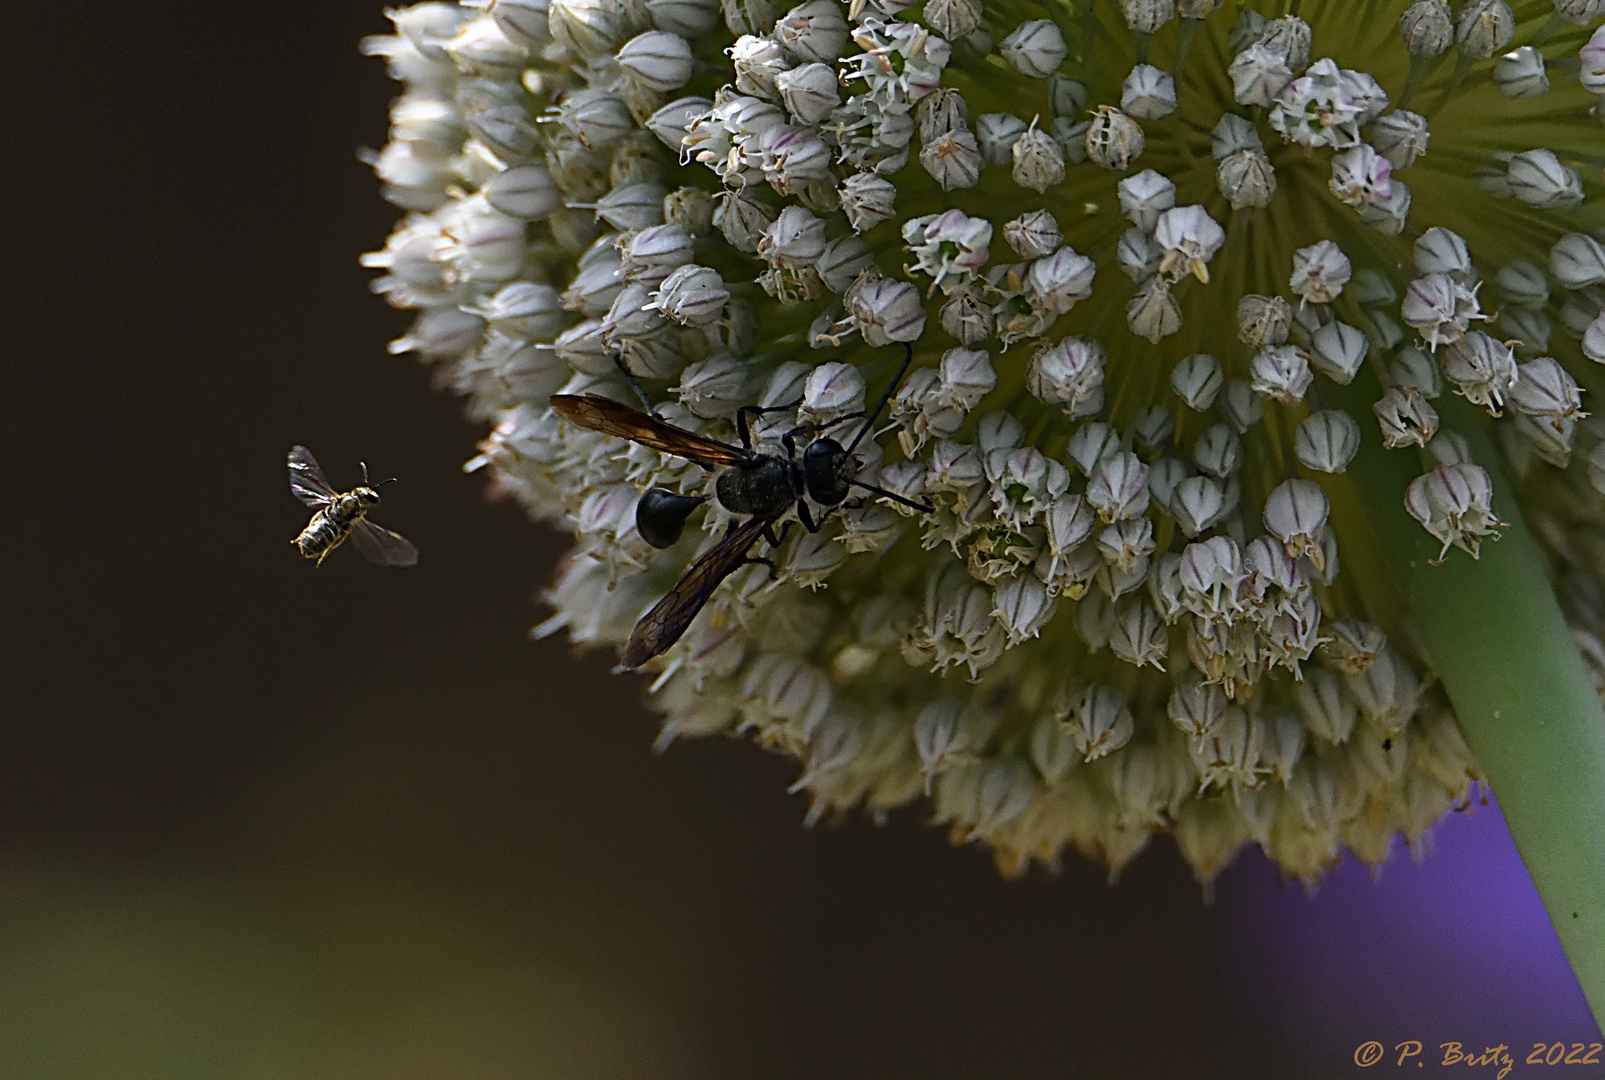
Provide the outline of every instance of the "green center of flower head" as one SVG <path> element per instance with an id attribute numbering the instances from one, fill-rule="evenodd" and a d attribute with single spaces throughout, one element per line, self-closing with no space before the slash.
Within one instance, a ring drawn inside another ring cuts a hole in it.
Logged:
<path id="1" fill-rule="evenodd" d="M 1605 87 L 1604 1 L 1264 0 L 1216 7 L 1212 0 L 807 1 L 789 10 L 756 0 L 489 0 L 395 11 L 398 35 L 368 42 L 407 84 L 376 167 L 391 200 L 412 212 L 370 264 L 388 272 L 375 288 L 421 315 L 395 351 L 420 351 L 493 427 L 478 459 L 539 518 L 562 522 L 577 538 L 539 633 L 565 629 L 576 642 L 616 645 L 738 517 L 714 498 L 717 470 L 588 429 L 549 408 L 552 393 L 648 398 L 663 421 L 733 443 L 739 407 L 765 406 L 752 431 L 762 452 L 784 455 L 785 432 L 850 440 L 912 349 L 912 366 L 856 453 L 852 477 L 902 499 L 863 490 L 723 580 L 685 634 L 651 663 L 666 736 L 742 731 L 799 757 L 815 814 L 862 804 L 877 812 L 931 794 L 939 820 L 990 843 L 1011 870 L 1075 847 L 1119 868 L 1165 829 L 1206 881 L 1250 838 L 1294 876 L 1313 882 L 1343 847 L 1379 863 L 1396 832 L 1416 839 L 1479 775 L 1441 689 L 1406 634 L 1411 617 L 1380 559 L 1375 523 L 1404 515 L 1472 558 L 1499 526 L 1492 469 L 1523 478 L 1515 497 L 1556 560 L 1557 589 L 1587 655 L 1604 659 L 1598 532 L 1605 453 L 1579 405 L 1605 355 L 1605 249 L 1596 238 L 1601 132 L 1591 108 Z M 649 548 L 634 523 L 639 494 L 651 486 L 705 499 L 674 546 Z M 1368 445 L 1421 460 L 1401 505 L 1348 468 Z M 1504 461 L 1473 461 L 1488 427 Z"/>

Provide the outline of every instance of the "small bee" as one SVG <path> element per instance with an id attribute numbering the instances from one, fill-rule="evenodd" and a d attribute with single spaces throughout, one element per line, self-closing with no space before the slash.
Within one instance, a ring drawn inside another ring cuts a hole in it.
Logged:
<path id="1" fill-rule="evenodd" d="M 369 486 L 366 464 L 363 463 L 364 484 L 346 493 L 335 492 L 308 448 L 296 445 L 288 453 L 291 493 L 306 505 L 317 509 L 310 522 L 293 541 L 304 557 L 317 559 L 318 565 L 349 536 L 357 550 L 369 561 L 378 565 L 411 566 L 417 562 L 418 552 L 413 544 L 401 536 L 365 520 L 368 510 L 381 501 L 376 489 L 394 478 Z"/>

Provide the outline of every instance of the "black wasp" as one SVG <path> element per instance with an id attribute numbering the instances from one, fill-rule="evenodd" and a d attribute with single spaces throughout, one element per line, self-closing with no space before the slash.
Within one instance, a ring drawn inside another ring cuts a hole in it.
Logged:
<path id="1" fill-rule="evenodd" d="M 824 520 L 813 518 L 807 500 L 827 509 L 842 505 L 855 486 L 924 513 L 934 511 L 928 503 L 918 503 L 855 478 L 861 464 L 852 453 L 874 425 L 912 361 L 912 348 L 905 345 L 905 360 L 872 413 L 849 413 L 829 421 L 798 426 L 781 436 L 785 457 L 755 451 L 748 418 L 794 410 L 802 401 L 769 407 L 742 406 L 735 415 L 741 446 L 733 446 L 687 430 L 609 398 L 593 394 L 552 396 L 550 405 L 560 416 L 590 430 L 621 438 L 706 466 L 724 466 L 715 483 L 715 499 L 729 513 L 744 517 L 690 567 L 673 588 L 638 621 L 623 650 L 621 667 L 634 669 L 674 645 L 721 582 L 747 561 L 747 552 L 761 535 L 773 548 L 779 544 L 789 523 L 777 535 L 772 526 L 792 508 L 807 531 L 816 532 Z M 666 549 L 679 539 L 689 514 L 706 499 L 652 487 L 641 496 L 636 509 L 637 531 L 652 546 Z M 864 423 L 847 446 L 821 433 L 837 424 L 861 417 Z M 814 434 L 798 456 L 797 440 Z"/>

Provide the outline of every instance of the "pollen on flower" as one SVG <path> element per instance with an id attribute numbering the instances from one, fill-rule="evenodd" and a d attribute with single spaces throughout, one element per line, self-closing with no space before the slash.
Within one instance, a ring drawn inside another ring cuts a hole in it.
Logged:
<path id="1" fill-rule="evenodd" d="M 1388 0 L 1360 24 L 1337 6 L 1246 1 L 1229 15 L 1210 0 L 1093 0 L 1067 25 L 1011 0 L 808 0 L 791 6 L 760 0 L 474 0 L 393 10 L 395 33 L 364 42 L 401 83 L 386 147 L 368 156 L 386 197 L 406 214 L 382 249 L 363 257 L 384 300 L 418 316 L 392 348 L 428 361 L 488 430 L 474 461 L 537 517 L 575 536 L 537 632 L 611 648 L 731 530 L 751 521 L 722 466 L 601 434 L 552 411 L 552 394 L 604 396 L 690 434 L 780 458 L 840 448 L 845 496 L 783 487 L 771 531 L 711 589 L 693 621 L 646 664 L 668 741 L 739 732 L 798 758 L 808 821 L 856 805 L 877 813 L 925 798 L 956 839 L 986 842 L 1010 873 L 1080 850 L 1119 869 L 1165 830 L 1206 883 L 1249 840 L 1301 881 L 1314 883 L 1342 849 L 1379 863 L 1397 832 L 1413 841 L 1480 776 L 1388 573 L 1374 563 L 1373 518 L 1418 522 L 1438 559 L 1476 557 L 1518 506 L 1557 574 L 1556 594 L 1591 670 L 1604 673 L 1605 426 L 1590 414 L 1605 358 L 1605 244 L 1595 228 L 1605 13 L 1593 0 Z M 641 491 L 688 508 L 680 540 L 654 548 L 637 522 Z M 1367 446 L 1413 463 L 1405 496 L 1368 490 Z"/>

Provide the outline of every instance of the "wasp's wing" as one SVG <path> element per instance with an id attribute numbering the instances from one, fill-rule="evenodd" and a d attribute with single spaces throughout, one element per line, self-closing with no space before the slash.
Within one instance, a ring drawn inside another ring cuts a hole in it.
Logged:
<path id="1" fill-rule="evenodd" d="M 288 458 L 291 491 L 294 496 L 308 506 L 323 507 L 338 494 L 329 483 L 311 452 L 304 446 L 296 445 L 289 451 Z"/>
<path id="2" fill-rule="evenodd" d="M 591 430 L 629 440 L 659 451 L 705 465 L 731 465 L 750 460 L 751 455 L 745 451 L 673 425 L 614 400 L 594 394 L 579 395 L 554 395 L 550 400 L 551 407 L 562 417 Z"/>
<path id="3" fill-rule="evenodd" d="M 364 518 L 356 522 L 350 533 L 350 539 L 353 545 L 362 556 L 374 564 L 386 566 L 410 566 L 416 564 L 419 556 L 416 547 L 408 540 L 396 533 L 376 525 Z"/>
<path id="4" fill-rule="evenodd" d="M 642 617 L 632 631 L 623 651 L 621 665 L 627 669 L 635 668 L 666 650 L 680 638 L 719 584 L 744 562 L 746 554 L 770 520 L 754 517 L 731 529 L 719 542 L 692 565 L 669 592 Z"/>

